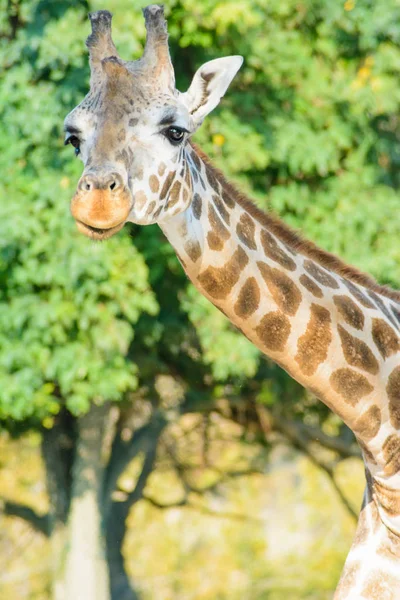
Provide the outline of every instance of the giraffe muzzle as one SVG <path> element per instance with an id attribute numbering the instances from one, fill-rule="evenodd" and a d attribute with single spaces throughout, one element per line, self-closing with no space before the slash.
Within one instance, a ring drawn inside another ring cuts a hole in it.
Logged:
<path id="1" fill-rule="evenodd" d="M 112 173 L 105 176 L 86 175 L 81 178 L 76 192 L 71 202 L 71 212 L 76 222 L 79 231 L 92 239 L 99 240 L 107 239 L 122 229 L 127 220 L 133 201 L 131 193 L 124 184 L 121 176 L 117 173 Z"/>

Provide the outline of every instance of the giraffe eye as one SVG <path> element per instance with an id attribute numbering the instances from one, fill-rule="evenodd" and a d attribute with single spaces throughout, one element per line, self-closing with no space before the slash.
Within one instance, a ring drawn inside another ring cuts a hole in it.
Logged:
<path id="1" fill-rule="evenodd" d="M 163 133 L 172 144 L 177 145 L 183 141 L 184 135 L 186 131 L 185 129 L 175 126 L 171 126 L 166 129 L 165 129 Z"/>
<path id="2" fill-rule="evenodd" d="M 65 141 L 65 145 L 71 144 L 74 148 L 75 150 L 75 154 L 77 157 L 80 153 L 80 141 L 78 137 L 74 135 L 70 135 Z"/>

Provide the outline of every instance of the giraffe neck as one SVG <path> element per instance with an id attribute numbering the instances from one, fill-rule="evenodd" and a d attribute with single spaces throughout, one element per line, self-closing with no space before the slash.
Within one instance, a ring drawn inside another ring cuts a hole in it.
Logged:
<path id="1" fill-rule="evenodd" d="M 311 245 L 300 241 L 298 237 L 281 223 L 259 211 L 225 182 L 221 174 L 204 161 L 194 149 L 188 148 L 186 157 L 192 174 L 192 202 L 187 210 L 160 225 L 176 251 L 188 276 L 197 288 L 215 305 L 264 353 L 281 366 L 302 385 L 313 392 L 339 416 L 355 434 L 363 450 L 365 462 L 379 488 L 377 494 L 381 516 L 392 529 L 400 533 L 400 501 L 387 500 L 387 490 L 400 490 L 400 437 L 397 432 L 400 427 L 400 337 L 397 317 L 400 306 L 396 297 L 364 276 L 355 273 L 336 259 Z"/>
<path id="2" fill-rule="evenodd" d="M 376 500 L 372 480 L 367 474 L 367 485 L 365 490 L 363 503 L 354 540 L 349 554 L 346 560 L 344 568 L 338 587 L 334 596 L 334 600 L 395 600 L 400 597 L 400 575 L 398 566 L 400 558 L 400 538 L 389 529 L 382 521 Z"/>

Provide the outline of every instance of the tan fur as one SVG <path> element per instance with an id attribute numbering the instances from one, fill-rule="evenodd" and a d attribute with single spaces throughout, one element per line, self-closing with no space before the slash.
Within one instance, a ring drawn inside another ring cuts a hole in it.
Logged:
<path id="1" fill-rule="evenodd" d="M 291 247 L 298 252 L 308 257 L 327 269 L 331 270 L 344 278 L 348 279 L 381 295 L 400 303 L 400 292 L 378 284 L 372 277 L 359 271 L 355 268 L 344 263 L 341 259 L 330 253 L 316 246 L 313 242 L 303 239 L 299 233 L 291 228 L 275 216 L 270 213 L 265 213 L 253 204 L 253 202 L 249 199 L 226 180 L 223 174 L 216 168 L 212 164 L 207 155 L 194 144 L 192 144 L 195 150 L 213 173 L 216 180 L 221 184 L 223 192 L 234 198 L 236 202 L 242 206 L 246 211 L 283 242 Z"/>

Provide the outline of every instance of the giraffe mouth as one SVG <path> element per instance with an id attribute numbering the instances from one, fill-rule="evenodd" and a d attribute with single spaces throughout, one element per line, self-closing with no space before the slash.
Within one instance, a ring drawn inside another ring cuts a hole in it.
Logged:
<path id="1" fill-rule="evenodd" d="M 76 220 L 76 224 L 79 231 L 91 239 L 101 241 L 109 238 L 121 230 L 124 225 L 126 221 L 124 220 L 119 224 L 110 228 L 97 228 L 89 225 L 81 221 Z"/>

